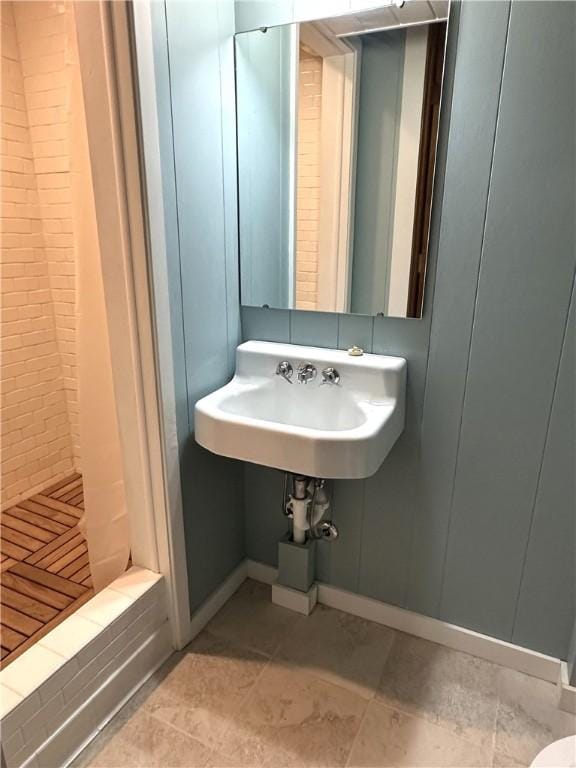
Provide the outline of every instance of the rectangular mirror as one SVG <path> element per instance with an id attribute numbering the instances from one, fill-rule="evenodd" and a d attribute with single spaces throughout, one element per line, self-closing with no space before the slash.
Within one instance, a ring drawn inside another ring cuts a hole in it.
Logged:
<path id="1" fill-rule="evenodd" d="M 241 305 L 421 318 L 422 310 L 449 5 L 444 0 L 413 0 L 400 5 L 317 21 L 254 30 L 235 36 Z"/>

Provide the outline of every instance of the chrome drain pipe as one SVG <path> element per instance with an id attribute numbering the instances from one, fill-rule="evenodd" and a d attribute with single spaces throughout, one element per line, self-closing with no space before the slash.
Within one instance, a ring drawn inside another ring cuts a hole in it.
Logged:
<path id="1" fill-rule="evenodd" d="M 325 515 L 330 509 L 330 501 L 326 489 L 326 480 L 319 478 L 311 478 L 301 475 L 296 475 L 286 472 L 284 478 L 284 485 L 282 507 L 284 514 L 292 519 L 292 539 L 295 543 L 304 544 L 307 538 L 331 541 L 338 537 L 338 529 L 332 521 L 323 519 Z"/>

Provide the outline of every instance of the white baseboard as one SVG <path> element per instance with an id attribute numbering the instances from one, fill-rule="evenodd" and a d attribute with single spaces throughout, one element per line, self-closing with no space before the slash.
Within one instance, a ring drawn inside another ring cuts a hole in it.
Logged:
<path id="1" fill-rule="evenodd" d="M 363 596 L 319 583 L 319 602 L 338 609 L 459 651 L 464 652 L 554 683 L 558 680 L 560 660 L 537 652 L 436 619 L 416 613 Z"/>
<path id="2" fill-rule="evenodd" d="M 192 616 L 190 622 L 190 631 L 187 633 L 191 640 L 202 630 L 219 610 L 238 589 L 248 576 L 247 569 L 247 560 L 243 560 L 226 579 L 208 598 Z"/>
<path id="3" fill-rule="evenodd" d="M 278 572 L 276 568 L 260 562 L 248 559 L 246 561 L 247 577 L 263 583 L 271 585 L 275 583 L 277 578 Z"/>
<path id="4" fill-rule="evenodd" d="M 436 619 L 419 614 L 354 593 L 318 582 L 318 602 L 350 614 L 358 616 L 442 645 L 467 653 L 553 683 L 558 683 L 561 660 L 537 652 Z M 274 583 L 278 573 L 273 567 L 247 559 L 246 568 L 247 576 L 268 584 Z"/>
<path id="5" fill-rule="evenodd" d="M 570 685 L 567 662 L 563 661 L 561 663 L 559 682 L 560 693 L 559 704 L 560 709 L 572 714 L 576 715 L 576 687 Z"/>

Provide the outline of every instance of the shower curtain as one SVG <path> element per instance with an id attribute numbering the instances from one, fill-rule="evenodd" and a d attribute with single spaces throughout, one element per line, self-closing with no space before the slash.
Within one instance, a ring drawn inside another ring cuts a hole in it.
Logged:
<path id="1" fill-rule="evenodd" d="M 73 3 L 66 3 L 69 50 L 70 93 L 70 160 L 73 225 L 76 257 L 77 353 L 80 440 L 85 510 L 80 526 L 87 541 L 92 580 L 95 591 L 99 591 L 126 570 L 130 554 L 130 536 L 124 486 L 123 469 L 113 384 L 107 320 L 87 133 L 77 46 Z"/>

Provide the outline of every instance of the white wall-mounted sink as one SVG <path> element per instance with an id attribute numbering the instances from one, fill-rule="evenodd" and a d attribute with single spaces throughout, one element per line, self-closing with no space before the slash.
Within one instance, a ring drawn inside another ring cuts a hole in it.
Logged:
<path id="1" fill-rule="evenodd" d="M 371 476 L 379 467 L 404 429 L 405 407 L 406 362 L 403 358 L 370 354 L 354 357 L 344 351 L 249 340 L 237 348 L 235 375 L 231 382 L 197 402 L 195 410 L 195 437 L 199 444 L 217 454 L 313 477 L 328 478 L 361 478 Z M 298 367 L 308 363 L 315 367 L 317 375 L 305 384 L 298 381 Z M 338 384 L 322 382 L 322 372 L 328 368 L 336 369 L 340 378 Z M 294 371 L 289 380 L 276 373 L 280 362 L 288 362 Z"/>

